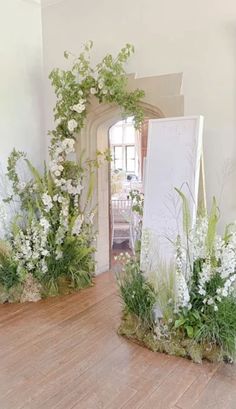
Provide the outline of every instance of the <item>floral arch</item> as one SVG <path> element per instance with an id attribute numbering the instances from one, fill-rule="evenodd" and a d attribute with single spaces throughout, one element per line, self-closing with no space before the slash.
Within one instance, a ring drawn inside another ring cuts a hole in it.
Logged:
<path id="1" fill-rule="evenodd" d="M 54 69 L 49 75 L 56 94 L 56 105 L 54 109 L 55 129 L 50 132 L 51 140 L 49 148 L 50 160 L 43 173 L 38 172 L 23 153 L 13 150 L 8 161 L 8 176 L 12 191 L 4 200 L 6 206 L 17 201 L 16 214 L 11 218 L 9 228 L 0 249 L 0 298 L 2 302 L 27 301 L 36 301 L 42 297 L 73 291 L 91 284 L 94 268 L 99 273 L 109 268 L 108 200 L 108 129 L 117 120 L 130 115 L 134 116 L 135 126 L 139 127 L 144 118 L 144 113 L 148 117 L 179 116 L 183 114 L 183 98 L 181 94 L 182 74 L 142 78 L 136 78 L 133 74 L 127 76 L 123 66 L 134 50 L 128 43 L 115 58 L 110 54 L 106 55 L 102 61 L 93 68 L 90 62 L 90 53 L 93 42 L 89 42 L 82 53 L 77 57 L 65 52 L 65 58 L 73 58 L 72 68 L 66 70 Z M 18 171 L 18 161 L 27 166 L 30 176 L 24 181 Z M 97 245 L 94 239 L 96 228 L 98 228 Z M 97 227 L 94 222 L 94 214 L 97 219 Z M 94 262 L 94 253 L 96 258 L 97 263 Z"/>

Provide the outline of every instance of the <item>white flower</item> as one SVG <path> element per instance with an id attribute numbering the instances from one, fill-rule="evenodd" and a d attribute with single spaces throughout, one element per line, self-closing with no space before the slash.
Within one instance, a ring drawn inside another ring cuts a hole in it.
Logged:
<path id="1" fill-rule="evenodd" d="M 23 191 L 25 189 L 26 185 L 26 183 L 21 181 L 20 183 L 19 181 L 17 188 L 18 186 L 19 191 Z"/>
<path id="2" fill-rule="evenodd" d="M 90 92 L 92 95 L 96 94 L 97 91 L 96 90 L 93 86 L 90 90 Z"/>
<path id="3" fill-rule="evenodd" d="M 56 238 L 55 240 L 57 245 L 61 245 L 64 241 L 66 234 L 68 230 L 68 225 L 69 205 L 69 199 L 67 198 L 62 198 L 62 203 L 59 220 L 60 223 L 56 234 Z"/>
<path id="4" fill-rule="evenodd" d="M 84 104 L 85 100 L 82 99 L 79 103 L 72 106 L 72 110 L 73 110 L 80 114 L 81 113 L 85 110 L 85 106 Z"/>
<path id="5" fill-rule="evenodd" d="M 205 296 L 206 294 L 206 290 L 202 288 L 199 289 L 199 294 Z"/>
<path id="6" fill-rule="evenodd" d="M 34 252 L 32 255 L 32 259 L 35 260 L 39 259 L 40 255 L 38 251 Z"/>
<path id="7" fill-rule="evenodd" d="M 79 215 L 76 219 L 73 226 L 72 230 L 72 234 L 75 235 L 79 235 L 79 234 L 81 230 L 82 224 L 84 220 L 84 219 L 83 215 Z"/>
<path id="8" fill-rule="evenodd" d="M 185 279 L 183 275 L 180 271 L 177 270 L 176 273 L 176 306 L 177 310 L 179 307 L 189 307 L 190 296 L 189 293 L 188 287 Z"/>
<path id="9" fill-rule="evenodd" d="M 29 262 L 27 265 L 27 267 L 29 271 L 33 270 L 34 266 L 32 262 Z"/>
<path id="10" fill-rule="evenodd" d="M 75 195 L 80 194 L 83 187 L 79 181 L 77 184 L 78 185 L 73 185 L 71 179 L 68 179 L 63 186 L 63 190 L 67 192 L 72 195 Z"/>
<path id="11" fill-rule="evenodd" d="M 77 128 L 78 124 L 77 121 L 76 121 L 73 119 L 72 119 L 68 121 L 68 129 L 71 133 L 75 131 L 74 130 Z"/>
<path id="12" fill-rule="evenodd" d="M 100 80 L 99 80 L 98 84 L 98 88 L 101 89 L 103 88 L 104 84 L 104 80 L 102 79 Z"/>
<path id="13" fill-rule="evenodd" d="M 226 288 L 223 288 L 221 293 L 223 297 L 227 297 L 228 293 Z"/>
<path id="14" fill-rule="evenodd" d="M 40 220 L 40 224 L 44 229 L 46 231 L 49 229 L 50 225 L 50 224 L 46 218 L 41 218 Z"/>
<path id="15" fill-rule="evenodd" d="M 57 179 L 56 178 L 55 183 L 57 187 L 61 187 L 63 183 L 62 180 L 63 179 Z"/>
<path id="16" fill-rule="evenodd" d="M 61 259 L 63 256 L 63 254 L 61 250 L 59 249 L 61 248 L 57 248 L 56 251 L 56 258 L 55 256 L 56 260 L 57 260 Z"/>
<path id="17" fill-rule="evenodd" d="M 48 270 L 47 264 L 46 264 L 45 260 L 42 260 L 41 267 L 41 269 L 42 273 L 46 273 Z"/>
<path id="18" fill-rule="evenodd" d="M 66 147 L 73 148 L 75 141 L 73 138 L 65 138 L 62 142 L 61 144 L 63 149 L 68 148 Z"/>
<path id="19" fill-rule="evenodd" d="M 52 200 L 51 196 L 46 193 L 43 193 L 42 198 L 43 203 L 45 207 L 46 212 L 49 212 L 53 206 Z"/>

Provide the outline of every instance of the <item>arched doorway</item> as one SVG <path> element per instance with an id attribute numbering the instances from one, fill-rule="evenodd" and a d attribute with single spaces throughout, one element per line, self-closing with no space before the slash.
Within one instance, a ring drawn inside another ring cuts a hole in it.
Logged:
<path id="1" fill-rule="evenodd" d="M 140 223 L 141 217 L 137 203 L 141 204 L 143 200 L 148 139 L 148 127 L 149 119 L 146 114 L 145 119 L 140 129 L 135 129 L 133 118 L 129 117 L 118 122 L 112 125 L 108 133 L 109 147 L 111 155 L 111 160 L 109 168 L 109 198 L 110 210 L 109 214 L 110 222 L 110 269 L 116 271 L 117 266 L 116 257 L 121 253 L 135 254 L 135 242 L 140 236 Z M 133 206 L 136 202 L 136 212 L 132 211 Z M 156 111 L 152 116 L 156 119 Z"/>
<path id="2" fill-rule="evenodd" d="M 111 243 L 110 220 L 110 195 L 109 164 L 105 162 L 98 170 L 98 188 L 97 192 L 98 204 L 98 235 L 96 261 L 97 261 L 98 273 L 106 271 L 110 268 L 111 256 Z M 107 119 L 101 124 L 97 130 L 97 149 L 103 151 L 109 148 L 109 130 L 112 125 L 122 120 L 122 118 L 119 111 L 115 109 L 110 109 L 109 115 L 107 114 Z M 150 108 L 143 106 L 146 120 L 153 118 L 163 118 L 164 114 L 159 108 L 151 107 Z"/>
<path id="3" fill-rule="evenodd" d="M 182 74 L 169 75 L 136 79 L 134 75 L 129 76 L 128 86 L 130 90 L 140 87 L 145 91 L 145 97 L 142 105 L 146 119 L 180 116 L 184 114 L 183 96 L 181 94 L 182 78 Z M 122 120 L 120 109 L 114 105 L 99 104 L 96 100 L 92 98 L 85 126 L 82 131 L 79 139 L 78 146 L 79 152 L 84 151 L 87 156 L 92 159 L 96 157 L 96 151 L 104 151 L 109 148 L 108 137 L 109 128 L 117 122 Z M 98 233 L 96 246 L 97 250 L 96 255 L 96 275 L 108 270 L 110 266 L 110 238 L 109 207 L 109 163 L 104 163 L 98 168 L 96 176 L 94 196 L 92 205 L 97 206 L 97 229 Z M 157 91 L 159 86 L 160 92 Z"/>

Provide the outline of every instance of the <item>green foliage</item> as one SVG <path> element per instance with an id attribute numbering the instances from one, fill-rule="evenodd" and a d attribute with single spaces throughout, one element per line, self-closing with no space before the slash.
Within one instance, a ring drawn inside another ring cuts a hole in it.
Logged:
<path id="1" fill-rule="evenodd" d="M 144 195 L 138 190 L 134 189 L 130 191 L 129 194 L 130 197 L 132 202 L 132 211 L 137 213 L 138 215 L 142 217 L 143 215 L 144 199 Z"/>
<path id="2" fill-rule="evenodd" d="M 119 274 L 117 282 L 119 286 L 121 296 L 125 306 L 126 310 L 134 314 L 141 319 L 144 324 L 151 327 L 153 324 L 153 317 L 152 312 L 156 297 L 154 290 L 152 286 L 145 278 L 140 269 L 139 263 L 131 261 L 126 264 L 125 271 Z"/>
<path id="3" fill-rule="evenodd" d="M 191 310 L 183 309 L 178 315 L 174 325 L 175 329 L 179 329 L 181 332 L 181 337 L 187 337 L 192 339 L 193 338 L 198 335 L 200 329 L 202 324 L 201 320 L 201 316 L 197 310 Z"/>
<path id="4" fill-rule="evenodd" d="M 93 255 L 95 250 L 86 239 L 86 237 L 77 237 L 67 237 L 63 246 L 63 257 L 57 261 L 53 255 L 48 257 L 48 271 L 45 275 L 41 276 L 41 280 L 45 287 L 48 293 L 58 293 L 62 277 L 66 281 L 68 288 L 75 289 L 80 289 L 91 285 L 94 268 L 94 262 Z"/>
<path id="5" fill-rule="evenodd" d="M 136 321 L 138 306 L 132 307 L 132 301 L 125 292 L 123 296 L 126 307 L 119 332 L 153 350 L 190 358 L 195 362 L 201 363 L 203 358 L 215 362 L 225 360 L 232 363 L 236 358 L 236 294 L 235 290 L 236 274 L 236 241 L 235 224 L 228 226 L 223 237 L 217 235 L 217 226 L 219 210 L 214 198 L 209 217 L 205 211 L 198 214 L 196 224 L 192 228 L 188 201 L 184 194 L 176 189 L 182 201 L 183 213 L 183 234 L 178 236 L 175 242 L 175 264 L 168 267 L 157 258 L 155 271 L 148 271 L 148 282 L 154 292 L 155 305 L 161 318 L 151 325 L 147 326 L 143 320 Z M 128 271 L 134 267 L 139 272 L 139 267 L 130 259 Z M 148 297 L 144 292 L 141 297 Z M 132 294 L 132 286 L 128 294 Z M 145 305 L 145 299 L 140 304 Z"/>
<path id="6" fill-rule="evenodd" d="M 178 315 L 174 326 L 180 339 L 189 338 L 194 340 L 197 344 L 206 345 L 211 348 L 215 346 L 219 347 L 223 356 L 230 358 L 235 358 L 236 343 L 236 301 L 234 297 L 226 297 L 218 304 L 218 308 L 216 312 L 211 306 L 205 306 L 203 310 L 193 309 L 189 310 L 183 309 Z"/>
<path id="7" fill-rule="evenodd" d="M 7 291 L 12 287 L 16 286 L 19 282 L 19 278 L 17 270 L 17 263 L 13 260 L 12 256 L 11 251 L 2 241 L 0 244 L 0 285 L 2 285 L 6 290 Z"/>
<path id="8" fill-rule="evenodd" d="M 49 77 L 55 90 L 57 101 L 54 111 L 55 119 L 61 121 L 52 135 L 53 139 L 60 133 L 69 136 L 67 125 L 68 120 L 72 119 L 76 120 L 77 124 L 75 131 L 77 133 L 83 128 L 87 113 L 86 105 L 90 102 L 91 95 L 94 95 L 100 103 L 115 103 L 121 108 L 123 117 L 134 116 L 135 125 L 137 129 L 141 124 L 144 118 L 142 109 L 140 106 L 140 102 L 144 95 L 142 90 L 137 89 L 132 92 L 127 92 L 127 76 L 123 66 L 134 51 L 134 47 L 128 43 L 114 58 L 111 54 L 107 54 L 95 67 L 91 67 L 91 58 L 90 54 L 93 44 L 91 41 L 85 45 L 82 53 L 77 58 L 68 52 L 63 53 L 66 59 L 73 58 L 73 64 L 71 70 L 64 70 L 54 69 L 51 73 Z M 70 108 L 82 100 L 85 105 L 84 109 L 78 113 Z"/>
<path id="9" fill-rule="evenodd" d="M 205 308 L 202 314 L 202 324 L 200 329 L 196 336 L 196 340 L 202 343 L 206 342 L 210 344 L 215 344 L 220 346 L 224 355 L 228 357 L 235 358 L 236 346 L 236 299 L 233 297 L 227 297 L 222 300 L 218 305 L 218 310 L 216 311 L 209 307 L 209 306 Z"/>
<path id="10" fill-rule="evenodd" d="M 191 219 L 189 206 L 188 201 L 186 197 L 180 189 L 175 188 L 176 192 L 178 193 L 182 200 L 182 204 L 183 222 L 183 232 L 187 235 L 188 235 L 191 228 Z"/>
<path id="11" fill-rule="evenodd" d="M 209 255 L 213 255 L 212 254 L 216 233 L 216 229 L 218 220 L 219 220 L 217 204 L 216 205 L 216 200 L 214 197 L 209 218 L 208 230 L 206 239 L 206 243 L 209 254 Z"/>
<path id="12" fill-rule="evenodd" d="M 152 272 L 150 272 L 148 278 L 154 289 L 157 296 L 158 303 L 161 309 L 163 316 L 165 322 L 173 321 L 174 317 L 173 307 L 175 296 L 175 271 L 174 264 L 167 265 L 167 264 L 160 260 L 156 270 Z"/>

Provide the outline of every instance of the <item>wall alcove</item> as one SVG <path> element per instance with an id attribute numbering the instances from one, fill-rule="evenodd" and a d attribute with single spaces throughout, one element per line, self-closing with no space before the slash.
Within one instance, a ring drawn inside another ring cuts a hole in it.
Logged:
<path id="1" fill-rule="evenodd" d="M 178 74 L 173 74 L 142 78 L 136 78 L 134 74 L 128 75 L 128 90 L 131 91 L 137 88 L 144 89 L 145 95 L 142 104 L 146 118 L 149 119 L 180 116 L 184 115 L 184 98 L 181 94 L 182 82 L 182 73 Z M 94 158 L 97 150 L 102 151 L 108 149 L 109 145 L 108 134 L 111 126 L 122 119 L 120 109 L 114 105 L 99 104 L 95 98 L 92 98 L 85 126 L 80 135 L 77 147 L 77 152 L 85 151 L 85 157 Z M 96 247 L 97 247 L 96 258 L 96 274 L 109 270 L 110 260 L 109 215 L 109 167 L 108 163 L 104 163 L 97 171 L 95 178 L 95 188 L 92 206 L 98 205 L 97 210 L 97 229 L 98 233 Z"/>

